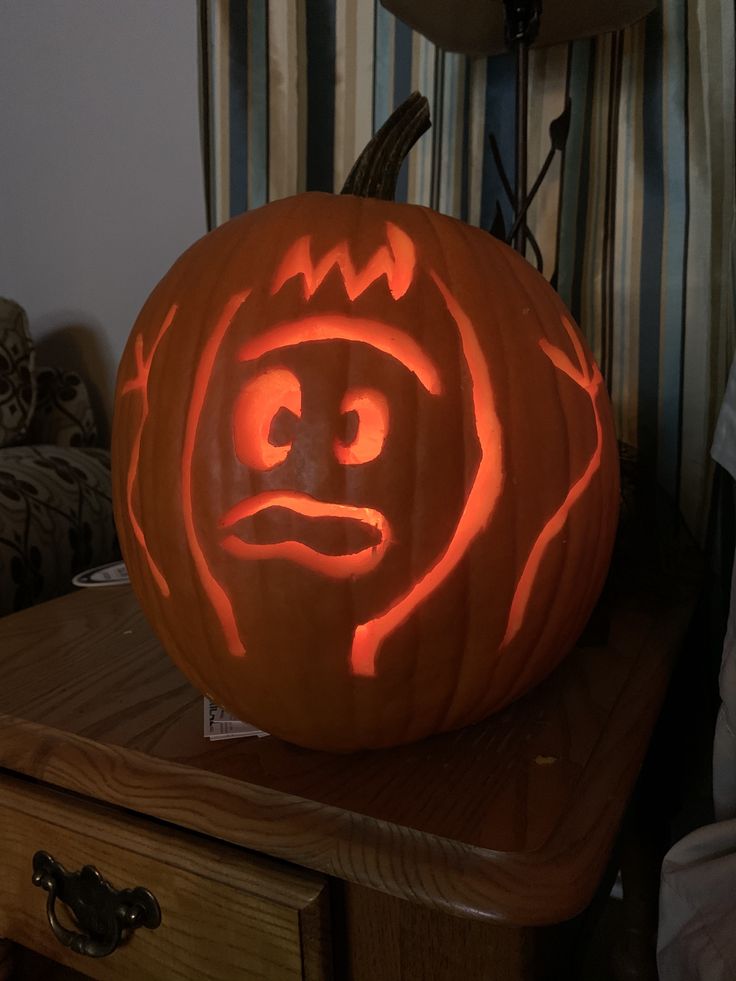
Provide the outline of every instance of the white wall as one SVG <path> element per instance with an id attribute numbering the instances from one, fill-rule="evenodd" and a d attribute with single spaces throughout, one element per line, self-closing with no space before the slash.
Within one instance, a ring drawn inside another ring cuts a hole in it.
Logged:
<path id="1" fill-rule="evenodd" d="M 0 0 L 0 293 L 24 305 L 43 360 L 82 370 L 91 381 L 95 399 L 109 419 L 117 364 L 131 326 L 148 293 L 184 248 L 206 231 L 199 128 L 197 11 L 196 0 Z"/>

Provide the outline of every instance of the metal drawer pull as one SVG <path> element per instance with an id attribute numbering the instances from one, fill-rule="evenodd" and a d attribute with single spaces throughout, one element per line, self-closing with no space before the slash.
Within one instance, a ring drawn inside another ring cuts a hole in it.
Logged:
<path id="1" fill-rule="evenodd" d="M 93 866 L 87 865 L 78 872 L 69 873 L 45 851 L 38 851 L 33 857 L 33 884 L 47 891 L 47 917 L 54 934 L 63 945 L 80 954 L 92 957 L 107 957 L 140 926 L 155 929 L 161 923 L 161 914 L 157 900 L 147 889 L 140 887 L 115 891 Z M 76 923 L 82 932 L 78 933 L 66 929 L 57 918 L 55 904 L 57 898 L 68 907 Z"/>

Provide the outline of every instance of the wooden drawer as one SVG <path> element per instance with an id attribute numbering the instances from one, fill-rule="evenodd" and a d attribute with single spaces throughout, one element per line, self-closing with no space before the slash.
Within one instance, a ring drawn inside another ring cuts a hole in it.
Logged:
<path id="1" fill-rule="evenodd" d="M 328 979 L 330 975 L 327 880 L 319 875 L 64 794 L 36 784 L 0 774 L 0 935 L 95 978 L 143 981 L 175 981 L 179 979 L 273 979 L 279 981 Z M 161 924 L 155 931 L 139 927 L 128 942 L 106 958 L 90 958 L 64 948 L 52 933 L 46 917 L 46 892 L 32 885 L 32 857 L 37 850 L 47 851 L 70 872 L 92 864 L 115 889 L 143 886 L 152 892 L 161 907 Z"/>

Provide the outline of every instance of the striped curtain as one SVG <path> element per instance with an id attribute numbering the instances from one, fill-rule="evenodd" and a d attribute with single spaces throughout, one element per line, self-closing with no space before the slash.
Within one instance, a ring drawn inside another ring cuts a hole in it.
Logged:
<path id="1" fill-rule="evenodd" d="M 660 10 L 625 31 L 530 53 L 528 144 L 530 180 L 534 179 L 550 147 L 549 126 L 571 99 L 571 121 L 565 152 L 557 155 L 528 216 L 544 267 L 587 336 L 603 370 L 613 398 L 619 438 L 634 445 L 679 505 L 691 529 L 701 538 L 705 530 L 711 479 L 709 446 L 734 347 L 734 8 L 732 0 L 662 0 Z M 399 180 L 398 199 L 429 206 L 488 229 L 499 207 L 509 228 L 511 207 L 488 140 L 493 133 L 506 174 L 514 175 L 515 66 L 510 55 L 478 60 L 444 52 L 386 12 L 376 0 L 202 0 L 204 115 L 212 224 L 279 198 L 306 190 L 339 190 L 351 166 L 374 131 L 415 88 L 429 98 L 434 126 L 413 150 Z"/>

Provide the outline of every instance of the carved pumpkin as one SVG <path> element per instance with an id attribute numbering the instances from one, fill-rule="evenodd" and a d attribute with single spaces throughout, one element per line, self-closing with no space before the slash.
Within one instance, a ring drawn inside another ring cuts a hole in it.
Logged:
<path id="1" fill-rule="evenodd" d="M 578 638 L 603 585 L 615 534 L 618 495 L 617 456 L 610 407 L 599 370 L 559 297 L 525 260 L 486 233 L 423 208 L 356 197 L 312 193 L 277 202 L 232 220 L 191 246 L 157 286 L 137 320 L 120 366 L 113 439 L 115 506 L 124 555 L 136 593 L 163 646 L 191 681 L 236 715 L 286 739 L 309 747 L 342 750 L 393 745 L 477 721 L 517 697 L 552 670 Z"/>

